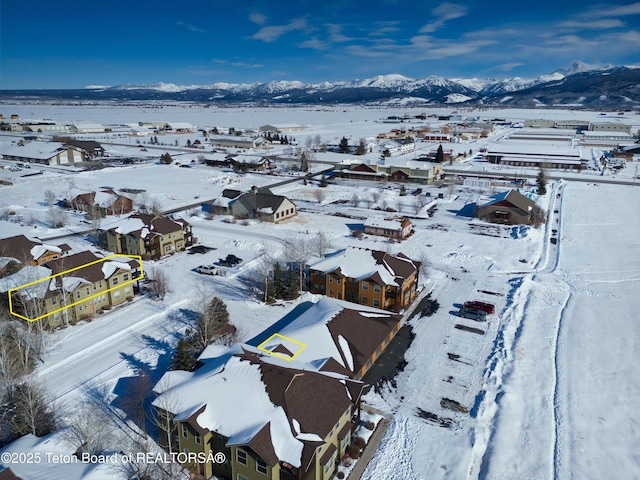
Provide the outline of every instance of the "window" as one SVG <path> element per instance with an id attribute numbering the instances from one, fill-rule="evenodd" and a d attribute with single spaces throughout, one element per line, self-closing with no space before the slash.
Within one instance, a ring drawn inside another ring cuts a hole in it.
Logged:
<path id="1" fill-rule="evenodd" d="M 339 285 L 341 283 L 341 279 L 339 278 L 337 278 L 337 284 Z"/>
<path id="2" fill-rule="evenodd" d="M 378 299 L 373 299 L 373 306 L 376 307 L 380 307 L 380 300 Z"/>
<path id="3" fill-rule="evenodd" d="M 113 285 L 117 285 L 119 282 L 118 278 L 116 277 L 114 277 L 112 283 Z"/>
<path id="4" fill-rule="evenodd" d="M 246 466 L 247 464 L 247 455 L 245 451 L 238 449 L 236 452 L 236 460 L 238 463 Z"/>
<path id="5" fill-rule="evenodd" d="M 329 283 L 333 283 L 333 279 L 331 275 L 328 276 L 329 282 Z"/>
<path id="6" fill-rule="evenodd" d="M 51 303 L 52 305 L 56 305 L 57 303 L 57 296 L 56 298 L 55 296 L 51 298 Z"/>
<path id="7" fill-rule="evenodd" d="M 238 474 L 237 475 L 237 480 L 248 480 L 247 478 L 242 475 Z"/>
<path id="8" fill-rule="evenodd" d="M 267 475 L 267 464 L 262 458 L 258 457 L 256 459 L 256 470 L 260 473 Z"/>
<path id="9" fill-rule="evenodd" d="M 88 286 L 86 289 L 86 294 L 89 295 L 90 293 L 90 289 Z"/>
<path id="10" fill-rule="evenodd" d="M 76 294 L 76 298 L 78 298 L 78 300 L 81 296 L 81 292 L 79 290 Z"/>
<path id="11" fill-rule="evenodd" d="M 201 441 L 201 436 L 199 434 L 195 434 L 194 436 L 195 442 L 196 444 L 200 445 Z"/>
<path id="12" fill-rule="evenodd" d="M 368 297 L 364 296 L 362 296 L 361 299 L 361 303 L 364 304 L 368 304 Z"/>
<path id="13" fill-rule="evenodd" d="M 126 272 L 123 276 L 123 281 L 128 281 L 129 279 L 129 274 L 127 273 Z"/>
<path id="14" fill-rule="evenodd" d="M 93 285 L 93 289 L 94 291 L 97 290 L 97 285 L 95 282 Z"/>
<path id="15" fill-rule="evenodd" d="M 188 435 L 188 430 L 186 425 L 184 424 L 182 424 L 182 436 L 186 438 Z"/>
<path id="16" fill-rule="evenodd" d="M 113 292 L 115 293 L 114 294 L 113 296 L 115 300 L 118 300 L 120 297 L 120 292 L 121 291 L 117 290 Z"/>
<path id="17" fill-rule="evenodd" d="M 380 293 L 381 290 L 380 285 L 376 284 L 374 284 L 373 291 L 376 293 Z"/>
<path id="18" fill-rule="evenodd" d="M 361 287 L 362 285 L 362 290 L 369 290 L 369 286 L 368 282 L 364 281 L 363 280 Z"/>
<path id="19" fill-rule="evenodd" d="M 333 289 L 329 289 L 328 293 L 331 295 L 332 293 L 333 295 Z"/>

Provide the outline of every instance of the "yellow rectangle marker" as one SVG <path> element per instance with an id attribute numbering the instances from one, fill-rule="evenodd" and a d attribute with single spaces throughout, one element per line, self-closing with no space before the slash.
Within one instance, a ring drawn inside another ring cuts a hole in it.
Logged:
<path id="1" fill-rule="evenodd" d="M 285 336 L 278 333 L 275 333 L 266 340 L 257 346 L 258 349 L 277 357 L 288 361 L 292 360 L 302 352 L 306 348 L 306 344 Z M 295 352 L 291 351 L 292 355 L 288 356 L 282 353 L 272 351 L 279 346 L 282 346 L 288 350 L 286 343 L 292 344 L 299 347 Z M 272 349 L 267 348 L 267 345 L 274 343 L 274 339 L 278 343 L 271 348 Z M 277 341 L 278 338 L 283 340 L 281 341 Z"/>
<path id="2" fill-rule="evenodd" d="M 41 319 L 83 303 L 88 301 L 94 298 L 135 282 L 144 278 L 144 274 L 142 261 L 142 257 L 138 255 L 113 254 L 109 256 L 53 275 L 19 286 L 8 291 L 8 299 L 11 314 L 15 316 L 30 322 L 34 322 Z M 140 274 L 137 278 L 133 278 L 116 286 L 87 297 L 55 310 L 39 316 L 35 318 L 30 318 L 13 311 L 12 294 L 17 291 L 67 274 L 72 272 L 77 271 L 92 265 L 108 261 L 117 257 L 126 257 L 128 261 L 132 259 L 137 260 L 140 267 Z"/>

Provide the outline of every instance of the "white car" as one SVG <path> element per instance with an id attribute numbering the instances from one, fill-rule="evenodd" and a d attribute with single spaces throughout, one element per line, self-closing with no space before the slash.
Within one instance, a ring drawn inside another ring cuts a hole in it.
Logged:
<path id="1" fill-rule="evenodd" d="M 217 269 L 214 266 L 210 265 L 202 265 L 197 267 L 196 271 L 201 274 L 213 275 L 217 275 L 218 273 Z"/>

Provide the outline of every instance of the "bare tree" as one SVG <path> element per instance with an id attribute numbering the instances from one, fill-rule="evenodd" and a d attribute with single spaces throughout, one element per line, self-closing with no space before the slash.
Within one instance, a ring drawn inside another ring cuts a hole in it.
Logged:
<path id="1" fill-rule="evenodd" d="M 318 231 L 315 236 L 311 238 L 310 242 L 310 246 L 313 253 L 319 257 L 323 257 L 328 251 L 331 247 L 331 243 L 329 239 L 324 232 Z"/>
<path id="2" fill-rule="evenodd" d="M 358 207 L 360 202 L 360 198 L 356 191 L 354 192 L 351 197 L 350 200 L 353 207 Z"/>
<path id="3" fill-rule="evenodd" d="M 7 399 L 8 410 L 10 411 L 9 422 L 11 429 L 11 438 L 15 439 L 23 436 L 29 434 L 40 437 L 46 435 L 56 429 L 56 417 L 55 410 L 43 387 L 33 381 L 16 384 L 11 390 Z"/>
<path id="4" fill-rule="evenodd" d="M 381 196 L 381 192 L 377 190 L 371 193 L 371 198 L 373 202 L 373 203 L 377 203 L 380 200 Z"/>
<path id="5" fill-rule="evenodd" d="M 428 202 L 427 201 L 427 197 L 424 195 L 418 195 L 414 197 L 414 201 L 413 202 L 415 210 L 415 214 L 417 215 L 421 209 L 425 207 Z"/>
<path id="6" fill-rule="evenodd" d="M 295 264 L 299 280 L 299 289 L 300 291 L 304 290 L 304 276 L 306 265 L 310 255 L 311 249 L 310 242 L 304 238 L 298 237 L 290 237 L 283 240 L 284 247 L 283 250 L 283 255 L 285 263 L 291 264 Z"/>
<path id="7" fill-rule="evenodd" d="M 207 346 L 211 344 L 220 333 L 223 328 L 229 324 L 229 314 L 226 305 L 223 300 L 218 297 L 214 297 L 205 303 L 200 320 L 198 322 L 195 329 L 191 333 L 192 344 L 197 351 L 202 352 Z"/>
<path id="8" fill-rule="evenodd" d="M 153 403 L 155 407 L 155 414 L 152 419 L 153 423 L 159 428 L 160 432 L 159 445 L 171 452 L 176 451 L 178 447 L 177 430 L 177 425 L 173 420 L 178 411 L 178 399 L 170 388 L 168 380 L 165 376 L 154 388 L 155 391 L 160 393 Z"/>
<path id="9" fill-rule="evenodd" d="M 64 437 L 82 453 L 97 454 L 110 450 L 114 426 L 112 421 L 102 407 L 96 404 L 95 400 L 91 398 L 86 398 L 76 406 L 68 417 L 68 428 L 64 430 Z"/>
<path id="10" fill-rule="evenodd" d="M 48 212 L 49 221 L 51 228 L 59 228 L 64 227 L 67 221 L 67 217 L 66 212 L 59 207 L 54 205 L 49 207 Z"/>
<path id="11" fill-rule="evenodd" d="M 326 195 L 324 190 L 320 189 L 316 189 L 311 192 L 318 203 L 318 204 L 322 203 L 325 198 Z"/>
<path id="12" fill-rule="evenodd" d="M 157 198 L 153 198 L 151 202 L 149 209 L 154 216 L 157 217 L 161 217 L 162 215 L 162 207 L 159 200 Z"/>
<path id="13" fill-rule="evenodd" d="M 264 288 L 263 301 L 267 302 L 270 300 L 269 283 L 271 271 L 273 267 L 274 260 L 273 255 L 271 249 L 267 243 L 263 241 L 261 247 L 261 254 L 259 258 L 258 265 L 259 270 L 261 275 L 261 279 L 264 283 Z"/>
<path id="14" fill-rule="evenodd" d="M 151 282 L 151 290 L 153 294 L 160 298 L 160 300 L 164 301 L 166 294 L 171 292 L 170 280 L 165 271 L 159 268 L 155 268 L 150 271 L 149 275 Z"/>
<path id="15" fill-rule="evenodd" d="M 46 190 L 44 193 L 45 203 L 46 203 L 48 207 L 52 207 L 55 204 L 56 200 L 56 194 L 51 190 Z"/>

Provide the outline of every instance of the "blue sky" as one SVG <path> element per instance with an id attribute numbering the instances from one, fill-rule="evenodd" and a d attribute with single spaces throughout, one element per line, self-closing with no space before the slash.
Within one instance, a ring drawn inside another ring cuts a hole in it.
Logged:
<path id="1" fill-rule="evenodd" d="M 217 82 L 248 83 L 287 80 L 314 82 L 360 79 L 382 74 L 398 73 L 415 79 L 430 76 L 495 78 L 532 77 L 569 66 L 576 59 L 591 65 L 635 65 L 640 63 L 640 2 L 548 1 L 494 1 L 438 2 L 414 0 L 322 0 L 276 1 L 210 0 L 100 1 L 0 0 L 0 89 L 79 88 L 89 85 L 151 84 L 162 82 L 183 85 L 205 85 Z"/>

